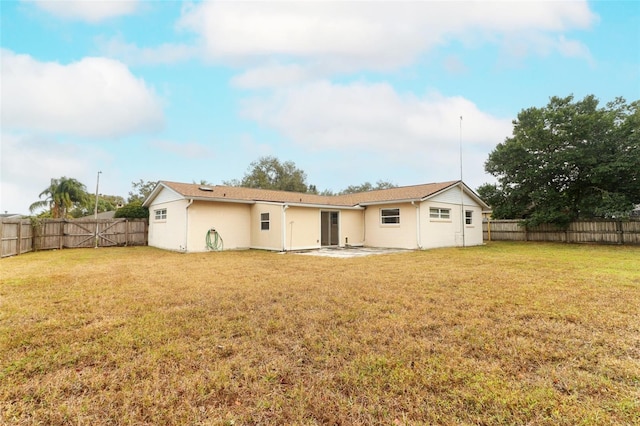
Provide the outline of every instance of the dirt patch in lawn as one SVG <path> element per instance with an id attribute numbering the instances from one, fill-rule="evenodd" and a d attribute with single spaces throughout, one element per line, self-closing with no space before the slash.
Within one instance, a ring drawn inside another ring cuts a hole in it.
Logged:
<path id="1" fill-rule="evenodd" d="M 326 247 L 318 249 L 301 251 L 294 251 L 290 253 L 294 254 L 323 257 L 342 258 L 347 258 L 362 257 L 374 255 L 389 254 L 408 252 L 412 250 L 401 249 L 385 248 L 361 247 Z"/>

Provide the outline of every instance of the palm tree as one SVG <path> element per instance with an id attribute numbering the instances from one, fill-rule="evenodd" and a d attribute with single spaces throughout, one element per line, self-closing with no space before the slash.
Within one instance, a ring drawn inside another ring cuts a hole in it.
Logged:
<path id="1" fill-rule="evenodd" d="M 53 218 L 65 218 L 69 216 L 69 212 L 75 204 L 82 204 L 86 202 L 88 198 L 85 185 L 72 178 L 62 177 L 58 179 L 51 179 L 50 185 L 39 194 L 39 198 L 46 197 L 45 199 L 33 203 L 29 208 L 32 213 L 38 209 L 48 207 Z"/>

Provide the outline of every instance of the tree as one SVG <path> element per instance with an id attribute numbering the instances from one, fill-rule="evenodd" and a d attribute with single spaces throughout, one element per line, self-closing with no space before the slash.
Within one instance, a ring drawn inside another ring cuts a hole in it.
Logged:
<path id="1" fill-rule="evenodd" d="M 29 208 L 32 213 L 37 210 L 43 208 L 49 208 L 48 215 L 54 218 L 65 218 L 70 216 L 71 210 L 75 207 L 82 207 L 88 202 L 89 196 L 86 191 L 85 185 L 72 178 L 63 177 L 56 179 L 51 179 L 50 185 L 39 194 L 39 198 L 46 197 L 44 200 L 34 202 Z"/>
<path id="2" fill-rule="evenodd" d="M 386 189 L 398 187 L 393 183 L 388 181 L 378 180 L 375 186 L 368 181 L 360 185 L 351 185 L 346 188 L 339 193 L 340 195 L 371 191 L 376 190 Z"/>
<path id="3" fill-rule="evenodd" d="M 270 156 L 264 156 L 251 163 L 245 175 L 241 181 L 235 180 L 223 182 L 225 185 L 288 191 L 297 192 L 308 192 L 309 188 L 306 182 L 306 173 L 296 167 L 295 163 L 291 161 L 281 162 L 276 157 Z"/>
<path id="4" fill-rule="evenodd" d="M 112 211 L 116 210 L 120 206 L 124 205 L 124 198 L 120 196 L 100 194 L 98 198 L 98 206 L 97 213 Z M 69 213 L 71 217 L 78 218 L 94 214 L 95 210 L 95 194 L 88 194 L 87 202 L 81 205 L 76 205 Z"/>
<path id="5" fill-rule="evenodd" d="M 130 203 L 138 202 L 142 203 L 147 196 L 152 192 L 155 187 L 157 183 L 153 181 L 144 181 L 140 179 L 137 181 L 132 182 L 132 186 L 133 190 L 129 192 L 129 196 L 127 202 Z"/>
<path id="6" fill-rule="evenodd" d="M 522 109 L 514 123 L 513 134 L 491 152 L 485 164 L 485 170 L 497 178 L 497 186 L 483 185 L 478 191 L 493 206 L 495 218 L 522 218 L 527 225 L 550 223 L 563 227 L 578 218 L 615 217 L 627 215 L 640 200 L 640 101 L 628 103 L 620 97 L 603 108 L 598 108 L 598 101 L 592 94 L 575 103 L 572 95 L 564 98 L 552 97 L 546 107 Z"/>
<path id="7" fill-rule="evenodd" d="M 114 215 L 114 218 L 149 218 L 149 213 L 148 208 L 142 206 L 141 202 L 135 201 L 117 209 Z"/>

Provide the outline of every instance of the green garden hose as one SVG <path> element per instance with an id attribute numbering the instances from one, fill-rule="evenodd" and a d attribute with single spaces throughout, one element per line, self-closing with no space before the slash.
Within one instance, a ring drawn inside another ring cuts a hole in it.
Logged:
<path id="1" fill-rule="evenodd" d="M 212 228 L 207 231 L 206 238 L 206 245 L 209 250 L 218 251 L 223 251 L 223 240 L 220 236 L 218 232 L 213 228 Z M 213 235 L 213 242 L 212 239 L 212 233 Z"/>

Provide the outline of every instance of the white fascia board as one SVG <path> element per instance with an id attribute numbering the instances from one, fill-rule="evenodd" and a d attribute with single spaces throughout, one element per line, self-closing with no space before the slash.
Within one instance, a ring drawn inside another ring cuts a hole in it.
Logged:
<path id="1" fill-rule="evenodd" d="M 161 191 L 163 189 L 169 190 L 170 191 L 174 194 L 181 198 L 184 198 L 184 196 L 161 182 L 159 182 L 156 186 L 143 202 L 142 206 L 145 207 L 149 207 L 153 201 Z"/>
<path id="2" fill-rule="evenodd" d="M 490 209 L 490 206 L 483 201 L 477 194 L 467 186 L 464 182 L 459 181 L 453 185 L 436 192 L 425 197 L 418 201 L 427 201 L 427 200 L 445 192 L 455 187 L 459 188 L 462 183 L 465 193 L 475 200 L 482 208 Z"/>
<path id="3" fill-rule="evenodd" d="M 221 198 L 201 197 L 187 197 L 188 199 L 196 201 L 213 202 L 227 203 L 248 204 L 256 204 L 256 201 L 248 200 L 243 200 L 227 198 Z"/>
<path id="4" fill-rule="evenodd" d="M 361 203 L 358 205 L 365 206 L 381 205 L 398 204 L 409 204 L 413 202 L 419 202 L 425 200 L 423 199 L 419 199 L 414 198 L 410 199 L 402 199 L 385 201 L 371 202 L 367 202 Z"/>
<path id="5" fill-rule="evenodd" d="M 329 210 L 363 210 L 364 208 L 359 205 L 353 206 L 345 206 L 329 205 L 317 204 L 295 203 L 286 203 L 288 206 L 293 207 L 320 208 L 318 209 Z"/>
<path id="6" fill-rule="evenodd" d="M 339 206 L 335 205 L 315 204 L 306 203 L 286 202 L 260 201 L 258 199 L 255 203 L 293 207 L 313 208 L 317 208 L 325 210 L 363 210 L 364 208 L 358 205 L 354 206 Z"/>

